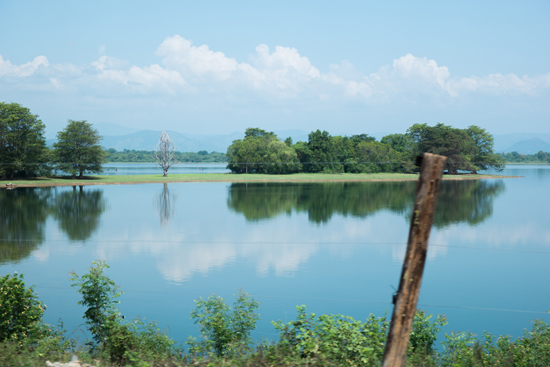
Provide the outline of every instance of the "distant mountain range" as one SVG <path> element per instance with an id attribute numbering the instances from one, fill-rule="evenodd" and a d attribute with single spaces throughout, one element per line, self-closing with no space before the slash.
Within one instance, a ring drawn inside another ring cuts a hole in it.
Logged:
<path id="1" fill-rule="evenodd" d="M 158 141 L 161 131 L 149 130 L 141 130 L 134 128 L 130 128 L 111 123 L 99 123 L 93 125 L 103 137 L 101 144 L 105 149 L 113 148 L 120 152 L 125 149 L 134 150 L 154 150 Z M 229 134 L 185 134 L 173 131 L 166 131 L 174 142 L 178 151 L 187 152 L 197 152 L 201 150 L 221 152 L 226 152 L 228 147 L 233 141 L 244 137 L 244 132 L 236 132 Z M 494 135 L 495 149 L 497 153 L 516 151 L 522 154 L 534 154 L 541 150 L 550 153 L 550 134 L 522 133 L 516 134 L 506 134 Z M 301 130 L 283 130 L 275 132 L 280 139 L 292 138 L 293 142 L 302 141 L 307 141 L 309 132 Z M 369 134 L 379 141 L 387 132 Z M 47 143 L 50 147 L 57 139 L 48 139 Z"/>
<path id="2" fill-rule="evenodd" d="M 495 146 L 495 152 L 502 153 L 506 153 L 516 151 L 521 154 L 534 154 L 540 152 L 538 151 L 550 152 L 550 134 L 524 133 L 518 133 L 516 134 L 498 134 L 494 135 Z"/>

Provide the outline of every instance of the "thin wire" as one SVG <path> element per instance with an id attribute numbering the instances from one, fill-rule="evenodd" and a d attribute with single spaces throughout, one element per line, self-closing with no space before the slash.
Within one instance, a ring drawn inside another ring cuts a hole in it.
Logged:
<path id="1" fill-rule="evenodd" d="M 255 244 L 259 245 L 266 244 L 301 244 L 324 245 L 395 245 L 406 246 L 408 243 L 400 242 L 324 242 L 302 241 L 278 241 L 247 242 L 237 241 L 184 241 L 162 240 L 89 240 L 85 243 L 164 243 L 187 244 L 235 244 L 242 245 Z M 507 249 L 488 247 L 478 247 L 454 245 L 436 244 L 430 243 L 428 247 L 459 248 L 457 249 L 480 250 L 527 253 L 531 253 L 550 254 L 550 251 L 525 250 L 521 249 Z M 69 240 L 61 239 L 33 240 L 31 239 L 10 239 L 0 238 L 0 242 L 34 242 L 41 241 L 41 243 L 54 242 L 66 242 Z"/>

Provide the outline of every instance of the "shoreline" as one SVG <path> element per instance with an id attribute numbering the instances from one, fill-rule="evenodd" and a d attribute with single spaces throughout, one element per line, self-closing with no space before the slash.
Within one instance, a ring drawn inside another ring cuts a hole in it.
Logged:
<path id="1" fill-rule="evenodd" d="M 164 177 L 160 174 L 140 175 L 85 176 L 82 180 L 62 177 L 40 178 L 29 180 L 0 180 L 0 189 L 13 189 L 19 187 L 47 187 L 70 186 L 113 185 L 148 184 L 154 183 L 201 182 L 264 183 L 281 182 L 285 183 L 298 182 L 384 182 L 417 181 L 419 174 L 386 173 L 368 174 L 326 174 L 320 173 L 281 175 L 253 174 L 243 174 L 205 173 L 203 174 L 174 174 Z M 442 180 L 469 180 L 515 178 L 519 178 L 524 176 L 493 175 L 485 174 L 464 174 L 462 175 L 444 175 Z"/>

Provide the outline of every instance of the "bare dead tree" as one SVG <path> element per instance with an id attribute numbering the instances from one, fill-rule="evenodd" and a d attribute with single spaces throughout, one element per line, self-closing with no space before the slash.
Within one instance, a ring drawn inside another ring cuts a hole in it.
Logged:
<path id="1" fill-rule="evenodd" d="M 174 159 L 176 149 L 175 145 L 171 140 L 166 132 L 163 131 L 160 136 L 159 141 L 153 154 L 157 164 L 163 171 L 163 176 L 167 178 L 167 173 L 170 167 L 178 163 L 180 163 Z"/>

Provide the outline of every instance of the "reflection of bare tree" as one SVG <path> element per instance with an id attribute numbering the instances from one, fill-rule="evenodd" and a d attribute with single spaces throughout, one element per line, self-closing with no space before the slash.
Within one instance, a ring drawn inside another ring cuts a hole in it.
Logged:
<path id="1" fill-rule="evenodd" d="M 172 204 L 175 204 L 176 196 L 170 193 L 167 183 L 164 183 L 163 190 L 158 194 L 157 199 L 157 208 L 159 212 L 160 221 L 162 226 L 167 225 L 170 219 L 174 214 L 175 210 L 175 206 Z"/>

